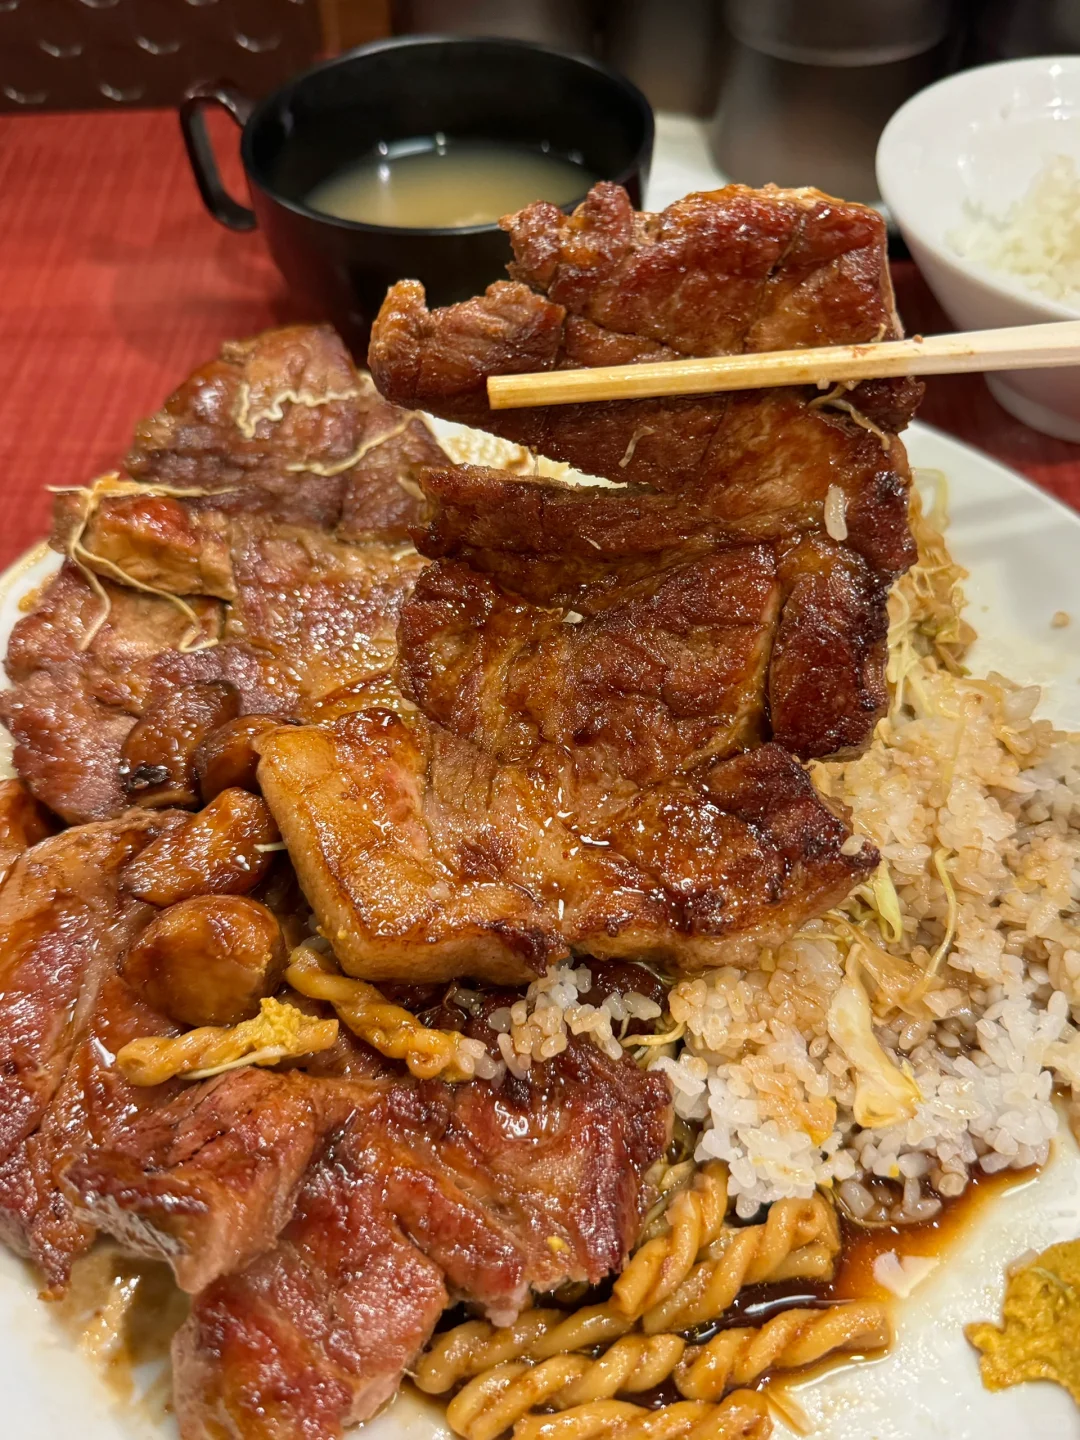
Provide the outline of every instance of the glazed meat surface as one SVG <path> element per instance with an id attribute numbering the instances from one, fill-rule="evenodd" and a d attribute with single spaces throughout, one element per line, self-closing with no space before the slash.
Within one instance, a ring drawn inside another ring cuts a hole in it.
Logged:
<path id="1" fill-rule="evenodd" d="M 32 796 L 24 784 L 18 780 L 0 781 L 0 885 L 15 861 L 30 847 L 54 832 L 55 826 L 52 819 Z"/>
<path id="2" fill-rule="evenodd" d="M 292 327 L 226 346 L 220 358 L 196 373 L 138 433 L 128 464 L 138 483 L 107 477 L 89 492 L 58 495 L 53 544 L 74 554 L 13 632 L 6 663 L 13 688 L 0 695 L 0 716 L 16 738 L 15 765 L 34 795 L 71 824 L 112 818 L 128 805 L 194 804 L 194 758 L 206 686 L 229 687 L 231 719 L 251 714 L 307 717 L 325 703 L 348 709 L 352 690 L 393 667 L 398 609 L 423 563 L 403 541 L 423 510 L 416 477 L 421 467 L 446 460 L 423 421 L 385 402 L 355 370 L 338 337 L 323 327 Z M 87 579 L 86 568 L 99 571 L 105 598 Z"/>
<path id="3" fill-rule="evenodd" d="M 111 1058 L 124 1043 L 140 1034 L 169 1033 L 169 1023 L 142 1003 L 116 973 L 125 951 L 154 913 L 151 907 L 121 891 L 121 868 L 147 844 L 175 824 L 178 815 L 133 813 L 113 822 L 64 831 L 31 847 L 16 862 L 0 890 L 0 1101 L 0 1239 L 36 1261 L 50 1290 L 64 1289 L 72 1260 L 90 1243 L 94 1231 L 74 1214 L 62 1184 L 63 1169 L 90 1143 L 100 1143 L 115 1123 L 129 1121 L 147 1097 L 135 1094 L 112 1065 Z"/>
<path id="4" fill-rule="evenodd" d="M 276 1248 L 241 1273 L 221 1278 L 199 1297 L 173 1343 L 173 1401 L 182 1440 L 292 1440 L 299 1435 L 334 1440 L 348 1424 L 371 1416 L 395 1391 L 408 1364 L 419 1353 L 449 1300 L 441 1270 L 410 1243 L 381 1202 L 379 1175 L 359 1172 L 343 1142 L 307 1178 L 293 1217 Z"/>
<path id="5" fill-rule="evenodd" d="M 177 818 L 136 812 L 119 821 L 67 831 L 39 843 L 16 860 L 0 891 L 0 1074 L 0 1160 L 37 1128 L 92 1015 L 100 988 L 152 911 L 144 903 L 121 893 L 119 876 L 124 865 Z"/>
<path id="6" fill-rule="evenodd" d="M 373 707 L 323 727 L 283 728 L 260 737 L 260 781 L 324 934 L 332 938 L 344 969 L 369 979 L 437 980 L 465 972 L 499 983 L 525 980 L 574 948 L 599 957 L 638 957 L 689 970 L 734 961 L 784 937 L 804 919 L 828 908 L 878 863 L 872 845 L 845 855 L 850 830 L 822 803 L 801 766 L 774 744 L 713 765 L 702 777 L 677 777 L 654 786 L 618 788 L 598 807 L 587 789 L 578 814 L 575 775 L 497 762 L 489 753 L 418 717 Z"/>
<path id="7" fill-rule="evenodd" d="M 587 854 L 519 769 L 498 766 L 488 755 L 420 718 L 375 708 L 339 719 L 326 727 L 285 727 L 260 738 L 259 783 L 296 862 L 303 889 L 347 970 L 371 980 L 444 980 L 467 972 L 497 983 L 527 982 L 566 949 L 554 927 L 545 891 L 559 884 L 565 903 L 622 926 L 648 902 L 603 854 Z"/>
<path id="8" fill-rule="evenodd" d="M 859 747 L 868 737 L 886 705 L 887 583 L 858 553 L 826 536 L 810 534 L 769 545 L 741 545 L 703 526 L 669 497 L 543 482 L 521 482 L 479 467 L 455 467 L 425 476 L 436 515 L 419 543 L 428 555 L 453 557 L 428 571 L 402 613 L 399 673 L 405 689 L 432 718 L 504 755 L 511 735 L 520 747 L 531 733 L 593 746 L 601 729 L 620 736 L 618 773 L 653 780 L 706 754 L 721 755 L 771 737 L 804 759 Z M 653 773 L 635 768 L 631 751 L 644 746 L 655 750 Z M 565 614 L 584 623 L 563 635 Z M 558 652 L 546 689 L 540 676 Z M 546 700 L 546 731 L 537 719 Z"/>
<path id="9" fill-rule="evenodd" d="M 884 226 L 875 212 L 805 191 L 749 191 L 739 187 L 688 197 L 660 215 L 635 215 L 620 188 L 601 183 L 569 220 L 551 205 L 535 204 L 506 221 L 516 253 L 515 282 L 498 282 L 482 297 L 430 313 L 415 281 L 392 287 L 373 330 L 369 360 L 375 380 L 386 397 L 486 428 L 588 473 L 661 491 L 685 492 L 702 518 L 773 534 L 821 522 L 821 507 L 830 485 L 840 489 L 852 514 L 850 541 L 877 569 L 898 574 L 914 558 L 906 525 L 907 463 L 895 433 L 910 419 L 922 389 L 909 381 L 867 383 L 846 397 L 787 390 L 492 412 L 486 405 L 486 376 L 493 374 L 813 345 L 872 341 L 899 335 L 888 273 Z"/>
<path id="10" fill-rule="evenodd" d="M 225 345 L 218 359 L 196 371 L 166 403 L 162 411 L 141 423 L 126 462 L 127 473 L 146 484 L 208 490 L 212 496 L 191 498 L 193 511 L 216 510 L 232 515 L 258 513 L 272 519 L 337 531 L 344 540 L 403 539 L 420 512 L 415 480 L 420 467 L 441 461 L 443 453 L 422 420 L 383 401 L 366 377 L 358 376 L 339 337 L 327 327 L 291 326 Z"/>
<path id="11" fill-rule="evenodd" d="M 272 1246 L 291 1214 L 299 1187 L 331 1124 L 340 1122 L 365 1099 L 360 1088 L 349 1099 L 299 1073 L 272 1073 L 248 1067 L 184 1089 L 166 1104 L 159 1100 L 139 1124 L 129 1126 L 75 1162 L 65 1177 L 84 1217 L 91 1225 L 118 1238 L 129 1251 L 169 1262 L 182 1289 L 195 1294 L 219 1276 L 244 1265 Z"/>
<path id="12" fill-rule="evenodd" d="M 587 1041 L 575 1041 L 569 1050 L 498 1092 L 482 1081 L 465 1086 L 388 1084 L 329 1140 L 323 1160 L 312 1168 L 277 1247 L 245 1269 L 217 1280 L 198 1297 L 174 1347 L 177 1411 L 184 1440 L 280 1440 L 300 1434 L 334 1437 L 350 1422 L 367 1418 L 392 1394 L 450 1298 L 469 1299 L 499 1324 L 515 1318 L 531 1285 L 546 1291 L 566 1279 L 593 1281 L 620 1265 L 650 1197 L 639 1178 L 666 1145 L 670 1113 L 666 1087 L 628 1062 L 609 1062 Z"/>
<path id="13" fill-rule="evenodd" d="M 459 563 L 440 562 L 424 572 L 401 614 L 399 678 L 405 691 L 429 717 L 505 761 L 529 762 L 542 744 L 562 747 L 616 778 L 647 784 L 705 760 L 760 743 L 765 730 L 765 678 L 781 592 L 772 551 L 761 546 L 733 548 L 675 566 L 608 597 L 610 603 L 589 613 L 545 609 L 516 600 L 488 578 Z"/>
<path id="14" fill-rule="evenodd" d="M 91 1246 L 96 1232 L 93 1223 L 73 1202 L 65 1180 L 70 1166 L 91 1147 L 105 1143 L 135 1121 L 140 1114 L 169 1099 L 173 1085 L 143 1090 L 128 1084 L 111 1059 L 128 1042 L 140 1037 L 176 1033 L 169 1021 L 142 1001 L 120 976 L 109 973 L 95 995 L 88 1018 L 59 1087 L 36 1131 L 19 1144 L 0 1166 L 0 1238 L 33 1261 L 45 1279 L 47 1293 L 57 1297 L 67 1289 L 73 1262 Z"/>
<path id="15" fill-rule="evenodd" d="M 730 353 L 873 339 L 882 328 L 891 335 L 897 324 L 887 267 L 882 267 L 883 221 L 873 209 L 835 200 L 813 189 L 756 191 L 740 186 L 686 196 L 658 215 L 636 213 L 621 187 L 601 182 L 571 218 L 549 203 L 537 202 L 506 221 L 516 256 L 509 273 L 538 289 L 575 316 L 617 334 L 633 336 L 689 354 Z"/>
<path id="16" fill-rule="evenodd" d="M 588 474 L 679 496 L 706 521 L 749 538 L 771 538 L 823 525 L 823 503 L 834 486 L 851 512 L 850 540 L 875 567 L 894 575 L 909 566 L 914 554 L 905 519 L 910 476 L 903 447 L 889 427 L 909 422 L 922 392 L 911 382 L 874 382 L 834 397 L 792 389 L 727 393 L 712 397 L 608 402 L 492 412 L 486 405 L 487 375 L 550 367 L 513 363 L 506 356 L 480 353 L 472 332 L 485 337 L 502 322 L 504 309 L 516 315 L 521 291 L 538 304 L 548 305 L 518 285 L 500 281 L 483 297 L 429 313 L 419 284 L 404 280 L 390 290 L 373 331 L 370 365 L 383 393 L 401 403 L 416 403 L 448 418 L 483 427 Z M 558 362 L 566 367 L 609 362 L 568 352 Z M 911 393 L 897 394 L 880 386 L 908 385 Z"/>
<path id="17" fill-rule="evenodd" d="M 867 742 L 887 708 L 888 694 L 885 677 L 888 654 L 887 584 L 859 556 L 839 543 L 822 536 L 806 538 L 778 556 L 778 573 L 785 596 L 773 647 L 769 672 L 769 711 L 773 739 L 805 760 L 858 749 Z"/>
<path id="18" fill-rule="evenodd" d="M 424 563 L 412 550 L 404 555 L 384 544 L 348 545 L 324 536 L 283 531 L 266 533 L 248 532 L 235 545 L 233 560 L 238 594 L 226 621 L 226 635 L 270 660 L 300 697 L 296 712 L 305 717 L 334 695 L 386 674 L 393 670 L 399 609 Z"/>
<path id="19" fill-rule="evenodd" d="M 892 301 L 882 223 L 873 212 L 813 193 L 732 188 L 686 198 L 660 215 L 635 215 L 621 189 L 599 184 L 570 219 L 550 205 L 535 204 L 506 221 L 515 248 L 514 281 L 492 285 L 485 296 L 430 313 L 415 281 L 392 287 L 373 332 L 369 363 L 386 396 L 482 426 L 621 487 L 524 481 L 475 467 L 431 468 L 421 479 L 431 507 L 417 546 L 431 558 L 463 561 L 524 601 L 594 615 L 627 589 L 701 557 L 750 545 L 769 546 L 778 584 L 778 619 L 770 627 L 758 719 L 733 746 L 771 737 L 806 760 L 860 748 L 884 711 L 888 584 L 915 559 L 908 517 L 909 469 L 897 432 L 910 418 L 921 391 L 912 381 L 874 382 L 826 393 L 792 388 L 697 397 L 490 412 L 485 387 L 488 374 L 830 343 L 870 342 L 900 333 Z M 483 643 L 473 649 L 475 691 L 500 694 L 495 654 L 505 642 L 496 620 L 487 618 Z M 447 635 L 427 642 L 439 655 L 455 653 L 455 622 L 447 615 Z"/>
<path id="20" fill-rule="evenodd" d="M 195 599 L 192 606 L 196 624 L 167 601 L 106 580 L 102 583 L 109 611 L 102 622 L 102 601 L 76 566 L 67 562 L 47 586 L 34 608 L 13 627 L 5 664 L 13 688 L 0 691 L 0 718 L 15 738 L 14 764 L 33 795 L 68 823 L 115 818 L 131 803 L 122 786 L 120 768 L 123 745 L 137 718 L 153 701 L 153 672 L 158 655 L 175 653 L 188 636 L 194 644 L 215 639 L 224 620 L 218 601 Z"/>

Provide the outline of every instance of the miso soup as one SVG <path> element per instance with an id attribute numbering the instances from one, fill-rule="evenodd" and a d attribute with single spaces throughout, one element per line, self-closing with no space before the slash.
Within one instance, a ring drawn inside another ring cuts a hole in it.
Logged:
<path id="1" fill-rule="evenodd" d="M 541 149 L 493 141 L 449 140 L 437 137 L 432 141 L 403 142 L 356 162 L 321 181 L 306 197 L 308 206 L 339 218 L 382 226 L 425 228 L 460 227 L 491 223 L 537 199 L 563 205 L 583 197 L 596 178 L 577 159 Z"/>

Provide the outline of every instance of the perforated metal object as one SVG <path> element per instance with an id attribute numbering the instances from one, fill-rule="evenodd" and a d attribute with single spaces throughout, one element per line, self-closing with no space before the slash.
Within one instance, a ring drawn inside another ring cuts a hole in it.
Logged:
<path id="1" fill-rule="evenodd" d="M 0 111 L 27 111 L 177 104 L 192 85 L 225 75 L 253 96 L 265 94 L 315 58 L 321 43 L 317 0 L 0 0 Z"/>

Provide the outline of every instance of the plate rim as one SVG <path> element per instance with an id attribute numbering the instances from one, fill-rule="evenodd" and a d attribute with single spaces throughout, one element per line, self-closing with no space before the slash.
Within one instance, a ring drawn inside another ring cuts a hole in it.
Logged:
<path id="1" fill-rule="evenodd" d="M 41 1379 L 49 1375 L 76 1392 L 72 1407 L 86 1407 L 85 1430 L 101 1440 L 166 1440 L 174 1434 L 171 1421 L 164 1424 L 142 1413 L 139 1405 L 117 1408 L 106 1396 L 103 1378 L 94 1362 L 80 1359 L 74 1339 L 58 1339 L 66 1355 L 59 1366 L 40 1355 L 31 1329 L 24 1348 L 20 1349 L 18 1309 L 0 1316 L 0 1339 L 7 1339 L 8 1358 L 0 1370 L 12 1379 L 25 1374 L 25 1383 L 12 1385 L 9 1400 L 11 1414 L 29 1440 L 43 1440 L 61 1433 L 54 1429 L 53 1410 L 46 1395 L 41 1394 Z M 916 421 L 905 432 L 906 439 L 924 439 L 940 452 L 940 459 L 911 464 L 916 475 L 929 464 L 939 464 L 948 477 L 952 456 L 957 466 L 974 467 L 1023 498 L 1024 508 L 1070 522 L 1068 545 L 1073 548 L 1080 525 L 1080 513 L 1012 467 L 940 428 Z M 451 1440 L 445 1425 L 424 1407 L 396 1406 L 363 1428 L 371 1440 Z M 34 568 L 48 561 L 58 567 L 63 557 L 42 540 L 19 556 L 0 573 L 0 605 L 7 607 L 20 598 L 16 588 L 28 579 Z M 33 1292 L 33 1279 L 28 1275 L 24 1286 L 21 1274 L 18 1282 L 20 1303 L 45 1311 Z M 822 1417 L 817 1440 L 829 1440 L 836 1416 Z M 956 1398 L 961 1403 L 967 1391 L 967 1379 L 957 1375 Z M 999 1440 L 1006 1434 L 1007 1412 L 1003 1412 L 1003 1429 L 991 1429 L 987 1440 Z M 0 616 L 0 638 L 5 646 L 10 633 L 6 616 Z M 1007 1433 L 1034 1440 L 1044 1432 L 1024 1429 Z M 958 1249 L 947 1255 L 949 1271 L 962 1258 Z M 941 1417 L 947 1426 L 959 1419 L 950 1412 Z M 778 1425 L 777 1440 L 789 1431 Z M 867 1413 L 866 1425 L 873 1428 L 874 1418 Z"/>

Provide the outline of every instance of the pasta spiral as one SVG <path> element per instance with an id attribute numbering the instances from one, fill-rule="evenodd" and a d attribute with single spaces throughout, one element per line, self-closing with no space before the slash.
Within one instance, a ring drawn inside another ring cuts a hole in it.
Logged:
<path id="1" fill-rule="evenodd" d="M 468 1440 L 492 1440 L 538 1406 L 562 1410 L 627 1393 L 651 1390 L 673 1373 L 686 1347 L 681 1337 L 626 1335 L 595 1360 L 580 1354 L 559 1354 L 534 1364 L 519 1360 L 500 1364 L 470 1380 L 447 1406 L 447 1420 L 453 1429 Z"/>
<path id="2" fill-rule="evenodd" d="M 743 1227 L 726 1227 L 674 1292 L 644 1313 L 641 1324 L 647 1334 L 686 1329 L 721 1317 L 744 1285 L 796 1278 L 823 1278 L 829 1276 L 841 1244 L 834 1210 L 826 1199 L 816 1194 L 808 1200 L 784 1200 L 773 1203 L 763 1224 Z"/>
<path id="3" fill-rule="evenodd" d="M 736 1391 L 719 1405 L 685 1401 L 652 1410 L 623 1401 L 603 1400 L 581 1405 L 554 1415 L 531 1415 L 518 1422 L 514 1429 L 514 1440 L 768 1440 L 772 1427 L 765 1396 L 751 1391 Z"/>
<path id="4" fill-rule="evenodd" d="M 727 1173 L 718 1163 L 699 1173 L 692 1188 L 681 1192 L 669 1203 L 665 1232 L 642 1245 L 620 1277 L 610 1301 L 568 1314 L 556 1309 L 533 1309 L 505 1328 L 474 1320 L 438 1336 L 416 1365 L 415 1382 L 426 1393 L 447 1393 L 462 1385 L 447 1407 L 447 1422 L 465 1440 L 495 1440 L 512 1428 L 515 1440 L 765 1440 L 772 1430 L 763 1396 L 731 1387 L 745 1386 L 770 1369 L 799 1367 L 836 1350 L 881 1349 L 891 1338 L 886 1313 L 879 1304 L 856 1304 L 782 1312 L 760 1327 L 727 1329 L 703 1346 L 691 1346 L 677 1333 L 721 1316 L 745 1284 L 829 1275 L 841 1242 L 835 1213 L 824 1196 L 776 1202 L 761 1225 L 726 1227 Z M 653 1390 L 670 1380 L 684 1399 L 654 1410 L 620 1398 Z"/>
<path id="5" fill-rule="evenodd" d="M 694 1187 L 673 1197 L 666 1214 L 668 1231 L 642 1245 L 629 1261 L 613 1288 L 613 1301 L 617 1310 L 635 1316 L 659 1303 L 675 1291 L 690 1272 L 699 1253 L 720 1236 L 727 1207 L 727 1169 L 722 1163 L 712 1162 L 696 1174 Z"/>
<path id="6" fill-rule="evenodd" d="M 283 1059 L 323 1052 L 336 1042 L 339 1022 L 308 1016 L 294 1006 L 271 997 L 261 999 L 259 1015 L 231 1026 L 202 1026 L 175 1036 L 144 1036 L 129 1041 L 116 1054 L 117 1067 L 133 1086 L 155 1086 L 175 1077 L 196 1081 L 247 1065 L 271 1066 Z"/>
<path id="7" fill-rule="evenodd" d="M 441 1394 L 453 1389 L 460 1382 L 509 1361 L 524 1358 L 534 1361 L 593 1347 L 624 1335 L 635 1321 L 616 1312 L 610 1303 L 583 1308 L 569 1314 L 555 1309 L 527 1311 L 510 1326 L 498 1328 L 485 1321 L 468 1322 L 438 1336 L 416 1364 L 413 1380 L 424 1393 Z"/>
<path id="8" fill-rule="evenodd" d="M 292 952 L 285 978 L 301 995 L 331 1004 L 347 1027 L 384 1056 L 404 1060 L 410 1072 L 422 1080 L 437 1077 L 452 1082 L 470 1079 L 476 1072 L 477 1060 L 487 1054 L 483 1045 L 453 1032 L 427 1027 L 409 1011 L 390 1002 L 374 985 L 339 973 L 329 959 L 305 943 Z"/>
<path id="9" fill-rule="evenodd" d="M 640 1393 L 657 1387 L 674 1372 L 686 1348 L 686 1341 L 675 1335 L 644 1336 L 639 1334 L 629 1334 L 614 1342 L 605 1352 L 595 1359 L 583 1359 L 577 1376 L 551 1398 L 550 1405 L 559 1410 L 622 1394 Z"/>
<path id="10" fill-rule="evenodd" d="M 891 1341 L 891 1328 L 885 1306 L 874 1302 L 835 1305 L 826 1309 L 794 1309 L 782 1312 L 759 1328 L 737 1328 L 723 1331 L 706 1345 L 689 1349 L 673 1371 L 678 1391 L 689 1400 L 715 1400 L 733 1386 L 746 1385 L 771 1369 L 790 1369 L 808 1365 L 835 1351 L 863 1352 L 884 1349 Z"/>
<path id="11" fill-rule="evenodd" d="M 535 1364 L 520 1360 L 500 1364 L 471 1380 L 448 1405 L 447 1418 L 453 1429 L 468 1440 L 492 1440 L 540 1406 L 556 1411 L 576 1410 L 621 1396 L 652 1390 L 671 1377 L 683 1398 L 693 1401 L 720 1401 L 728 1390 L 751 1383 L 770 1370 L 798 1368 L 837 1350 L 867 1351 L 885 1348 L 892 1336 L 885 1307 L 875 1302 L 838 1305 L 827 1309 L 794 1309 L 781 1313 L 760 1327 L 725 1330 L 704 1346 L 688 1348 L 681 1336 L 628 1334 L 617 1340 L 597 1359 L 579 1354 L 557 1355 Z"/>
<path id="12" fill-rule="evenodd" d="M 467 1440 L 494 1440 L 532 1410 L 549 1402 L 555 1394 L 578 1377 L 589 1363 L 584 1357 L 576 1355 L 558 1355 L 533 1366 L 524 1361 L 512 1361 L 497 1366 L 473 1379 L 447 1405 L 447 1420 L 453 1430 Z"/>

